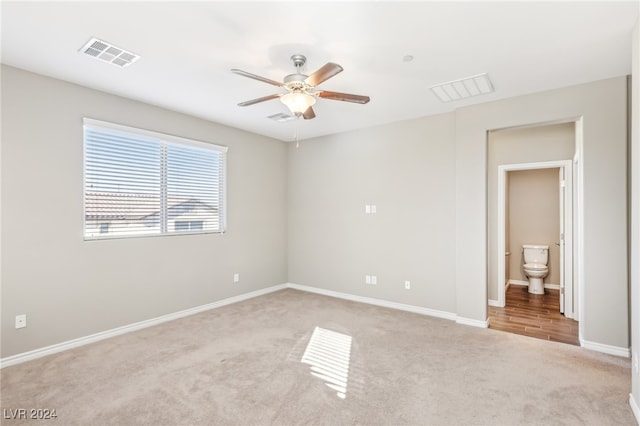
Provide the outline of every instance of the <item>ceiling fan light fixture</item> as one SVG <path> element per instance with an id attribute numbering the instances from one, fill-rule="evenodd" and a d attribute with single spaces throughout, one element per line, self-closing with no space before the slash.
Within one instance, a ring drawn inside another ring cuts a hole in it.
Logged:
<path id="1" fill-rule="evenodd" d="M 292 92 L 287 94 L 280 97 L 281 102 L 286 105 L 293 114 L 299 115 L 304 113 L 309 107 L 313 106 L 316 102 L 316 98 L 313 96 L 306 93 L 298 92 Z"/>

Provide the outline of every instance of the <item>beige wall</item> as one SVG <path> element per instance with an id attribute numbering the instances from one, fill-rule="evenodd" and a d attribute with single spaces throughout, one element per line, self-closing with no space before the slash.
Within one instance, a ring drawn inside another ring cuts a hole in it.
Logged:
<path id="1" fill-rule="evenodd" d="M 454 172 L 454 114 L 444 114 L 358 131 L 323 137 L 301 143 L 299 148 L 289 145 L 289 282 L 449 312 L 455 312 L 455 289 L 453 285 L 455 273 Z M 365 275 L 377 275 L 377 285 L 365 285 Z M 377 206 L 377 214 L 365 214 L 366 204 Z M 411 290 L 404 290 L 404 280 L 411 281 Z"/>
<path id="2" fill-rule="evenodd" d="M 487 230 L 488 252 L 488 300 L 498 300 L 497 240 L 498 225 L 497 221 L 498 185 L 498 166 L 503 165 L 573 159 L 575 151 L 575 134 L 573 121 L 568 123 L 549 124 L 488 131 L 487 173 L 487 213 L 488 217 Z M 519 266 L 514 266 L 521 261 L 520 247 L 510 245 L 507 237 L 507 249 L 511 254 L 509 262 L 511 276 L 519 273 Z M 560 281 L 548 281 L 556 284 Z"/>
<path id="3" fill-rule="evenodd" d="M 626 265 L 626 77 L 622 77 L 463 108 L 451 113 L 320 138 L 289 148 L 289 282 L 450 312 L 465 320 L 483 322 L 487 319 L 488 248 L 487 183 L 487 132 L 494 130 L 530 126 L 532 132 L 565 132 L 571 125 L 537 128 L 532 126 L 539 123 L 567 122 L 582 116 L 584 120 L 584 222 L 585 262 L 583 339 L 623 349 L 629 348 L 628 300 Z M 522 158 L 508 160 L 513 163 L 548 160 L 547 153 L 535 158 L 526 153 L 543 151 L 538 146 L 514 148 Z M 369 216 L 364 213 L 364 204 L 377 204 L 378 214 Z M 369 286 L 364 283 L 364 275 L 378 275 L 378 286 Z M 573 158 L 572 145 L 557 158 Z M 412 290 L 406 291 L 401 284 L 404 279 L 412 280 Z"/>
<path id="4" fill-rule="evenodd" d="M 486 318 L 487 286 L 487 132 L 491 130 L 584 117 L 584 221 L 585 263 L 583 339 L 626 349 L 629 344 L 626 249 L 626 79 L 622 77 L 463 108 L 451 113 L 304 141 L 299 148 L 195 118 L 10 68 L 2 67 L 2 357 L 7 356 L 289 281 L 300 284 L 454 313 L 459 317 L 482 323 Z M 225 235 L 178 236 L 85 242 L 82 238 L 82 146 L 81 125 L 83 116 L 229 145 L 229 232 Z M 29 327 L 17 331 L 13 327 L 13 317 L 27 312 Z M 378 276 L 377 286 L 364 285 L 365 274 Z M 378 214 L 365 215 L 364 204 L 376 204 Z M 232 273 L 241 273 L 241 283 L 232 285 Z M 404 290 L 404 279 L 412 282 L 412 290 Z M 42 204 L 57 206 L 43 214 Z"/>
<path id="5" fill-rule="evenodd" d="M 522 268 L 523 262 L 522 245 L 527 244 L 549 245 L 549 258 L 548 263 L 549 273 L 544 280 L 545 284 L 560 284 L 559 248 L 556 244 L 559 240 L 560 227 L 559 216 L 559 168 L 553 168 L 543 169 L 512 171 L 508 173 L 509 185 L 509 245 L 511 253 L 508 279 L 524 281 L 528 280 Z"/>
<path id="6" fill-rule="evenodd" d="M 629 348 L 629 334 L 627 260 L 627 78 L 621 77 L 462 108 L 456 111 L 456 265 L 466 265 L 465 269 L 456 267 L 456 296 L 457 313 L 469 318 L 484 319 L 487 314 L 487 256 L 487 162 L 481 159 L 487 158 L 487 131 L 497 129 L 582 118 L 584 135 L 582 170 L 584 174 L 584 207 L 581 212 L 584 236 L 583 291 L 581 295 L 582 306 L 581 337 L 586 344 L 595 343 L 625 350 Z"/>
<path id="7" fill-rule="evenodd" d="M 286 176 L 287 151 L 284 143 L 119 97 L 4 66 L 2 70 L 2 306 L 2 357 L 24 352 L 220 300 L 287 281 Z M 228 146 L 228 232 L 224 235 L 215 234 L 90 241 L 83 241 L 83 143 L 82 118 L 87 117 Z M 16 314 L 27 314 L 27 328 L 15 330 L 13 320 Z M 240 272 L 240 282 L 233 285 L 233 275 Z"/>

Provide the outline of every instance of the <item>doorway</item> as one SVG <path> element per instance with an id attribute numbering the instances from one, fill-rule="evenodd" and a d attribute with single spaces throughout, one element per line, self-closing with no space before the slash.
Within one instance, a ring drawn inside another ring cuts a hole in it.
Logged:
<path id="1" fill-rule="evenodd" d="M 512 250 L 508 250 L 509 244 L 506 238 L 509 234 L 508 205 L 508 194 L 509 172 L 550 169 L 558 174 L 557 187 L 558 207 L 557 216 L 559 225 L 555 244 L 559 252 L 558 273 L 559 310 L 567 318 L 577 318 L 577 306 L 575 302 L 577 298 L 577 288 L 574 284 L 573 272 L 574 268 L 573 242 L 574 206 L 574 199 L 573 183 L 574 177 L 572 160 L 560 160 L 543 162 L 502 165 L 498 166 L 497 247 L 497 261 L 498 307 L 504 307 L 506 303 L 506 295 L 508 279 L 507 272 L 509 261 L 510 256 L 520 252 L 519 247 L 511 247 Z M 520 264 L 520 257 L 515 259 L 515 264 Z M 550 253 L 555 248 L 550 247 Z"/>

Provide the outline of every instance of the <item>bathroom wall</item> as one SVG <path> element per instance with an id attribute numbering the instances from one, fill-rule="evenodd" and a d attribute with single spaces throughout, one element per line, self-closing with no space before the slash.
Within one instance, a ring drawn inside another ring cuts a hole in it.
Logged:
<path id="1" fill-rule="evenodd" d="M 513 128 L 491 131 L 488 134 L 487 173 L 487 203 L 488 220 L 487 237 L 489 250 L 488 255 L 488 300 L 498 300 L 497 263 L 497 205 L 498 165 L 528 163 L 572 159 L 575 151 L 575 134 L 573 121 L 565 123 L 517 128 Z M 519 276 L 520 270 L 521 256 L 520 252 L 521 246 L 511 245 L 512 239 L 507 238 L 507 251 L 511 252 L 509 263 L 511 276 Z M 551 278 L 552 283 L 559 284 L 559 278 L 555 281 Z M 510 201 L 509 205 L 514 206 L 514 202 Z M 558 202 L 556 189 L 556 207 Z M 552 242 L 557 242 L 557 237 Z"/>
<path id="2" fill-rule="evenodd" d="M 525 281 L 528 279 L 522 269 L 523 261 L 522 244 L 540 244 L 549 246 L 549 273 L 543 282 L 554 284 L 560 284 L 560 259 L 559 246 L 555 244 L 559 241 L 560 224 L 559 219 L 559 168 L 554 168 L 544 169 L 513 171 L 509 172 L 509 228 L 508 239 L 511 252 L 509 267 L 509 279 Z"/>

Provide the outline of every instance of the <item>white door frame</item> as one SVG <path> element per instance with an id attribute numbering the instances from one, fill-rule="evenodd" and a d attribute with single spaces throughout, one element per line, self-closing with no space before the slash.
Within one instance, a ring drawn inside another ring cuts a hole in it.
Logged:
<path id="1" fill-rule="evenodd" d="M 498 225 L 497 252 L 498 268 L 497 272 L 498 286 L 498 303 L 501 308 L 505 306 L 506 279 L 505 274 L 505 251 L 506 219 L 505 215 L 506 205 L 506 178 L 509 171 L 555 168 L 564 169 L 565 183 L 565 207 L 573 205 L 573 160 L 560 160 L 532 163 L 526 163 L 503 165 L 498 165 Z M 573 295 L 577 292 L 578 286 L 574 285 L 573 274 L 573 239 L 572 232 L 575 213 L 572 208 L 565 208 L 564 242 L 561 240 L 561 255 L 564 251 L 564 263 L 560 270 L 564 273 L 561 282 L 565 288 L 565 304 L 564 311 L 566 317 L 573 318 L 574 313 L 573 306 Z"/>
<path id="2" fill-rule="evenodd" d="M 559 168 L 559 175 L 560 189 L 559 193 L 560 219 L 560 311 L 568 318 L 575 318 L 574 288 L 573 265 L 573 240 L 573 197 L 573 183 L 574 178 L 573 167 L 573 160 L 568 160 L 566 166 Z"/>
<path id="3" fill-rule="evenodd" d="M 575 247 L 574 270 L 574 283 L 576 284 L 574 296 L 574 319 L 579 322 L 579 339 L 582 345 L 582 338 L 584 311 L 584 306 L 583 302 L 585 293 L 584 286 L 584 246 L 583 242 L 584 228 L 584 201 L 583 197 L 584 179 L 583 154 L 583 118 L 579 117 L 575 122 L 575 154 L 573 159 L 574 167 L 574 227 L 575 231 L 574 235 Z"/>

